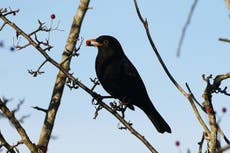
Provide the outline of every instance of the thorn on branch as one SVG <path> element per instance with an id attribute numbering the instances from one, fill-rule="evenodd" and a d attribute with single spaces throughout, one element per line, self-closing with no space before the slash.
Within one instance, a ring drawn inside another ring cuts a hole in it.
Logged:
<path id="1" fill-rule="evenodd" d="M 210 75 L 206 77 L 204 73 L 202 76 L 203 80 L 209 84 L 210 84 L 210 80 L 212 77 L 211 73 Z"/>
<path id="2" fill-rule="evenodd" d="M 119 128 L 117 129 L 123 130 L 127 130 L 127 127 L 123 126 L 119 123 L 118 123 L 117 127 Z M 132 126 L 133 124 L 133 122 L 132 124 L 129 120 L 128 122 L 129 126 Z"/>
<path id="3" fill-rule="evenodd" d="M 79 87 L 77 83 L 78 81 L 78 79 L 74 80 L 74 81 L 69 78 L 68 79 L 67 77 L 66 84 L 71 90 L 74 89 L 78 89 Z"/>
<path id="4" fill-rule="evenodd" d="M 32 106 L 32 108 L 37 109 L 35 110 L 41 111 L 45 113 L 47 113 L 47 109 L 42 108 L 37 106 Z"/>
<path id="5" fill-rule="evenodd" d="M 98 79 L 96 78 L 92 79 L 91 77 L 90 80 L 93 84 L 93 87 L 91 89 L 92 92 L 94 90 L 96 86 L 100 85 L 100 83 Z"/>
<path id="6" fill-rule="evenodd" d="M 10 7 L 9 10 L 6 8 L 3 9 L 2 7 L 0 10 L 0 16 L 5 16 L 6 17 L 8 15 L 12 14 L 14 17 L 20 10 L 19 9 L 15 10 L 12 10 Z"/>

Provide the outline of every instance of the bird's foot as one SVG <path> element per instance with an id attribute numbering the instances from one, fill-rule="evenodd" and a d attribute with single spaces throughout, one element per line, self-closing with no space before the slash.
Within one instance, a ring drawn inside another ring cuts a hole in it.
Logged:
<path id="1" fill-rule="evenodd" d="M 125 118 L 125 112 L 127 108 L 127 105 L 121 102 L 117 103 L 118 102 L 111 102 L 110 105 L 113 109 L 114 110 L 120 112 L 121 112 L 122 119 L 123 118 Z"/>
<path id="2" fill-rule="evenodd" d="M 103 96 L 95 92 L 93 92 L 92 97 L 93 97 L 92 102 L 92 104 L 97 105 L 98 105 L 98 102 L 102 101 L 104 99 L 113 98 L 115 97 L 109 96 Z"/>

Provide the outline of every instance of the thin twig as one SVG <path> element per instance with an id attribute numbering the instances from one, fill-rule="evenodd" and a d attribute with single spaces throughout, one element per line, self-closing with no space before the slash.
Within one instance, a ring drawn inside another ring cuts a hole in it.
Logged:
<path id="1" fill-rule="evenodd" d="M 191 21 L 192 16 L 198 1 L 199 0 L 194 0 L 194 1 L 191 7 L 187 20 L 183 28 L 182 32 L 178 46 L 177 51 L 177 57 L 181 56 L 180 55 L 181 49 L 183 43 L 183 39 L 184 40 L 187 29 Z"/>
<path id="2" fill-rule="evenodd" d="M 37 109 L 35 110 L 41 111 L 45 113 L 47 113 L 47 110 L 43 108 L 36 106 L 32 106 L 32 108 Z"/>
<path id="3" fill-rule="evenodd" d="M 224 133 L 220 127 L 218 125 L 218 131 L 223 138 L 227 144 L 230 144 L 230 141 L 229 140 Z"/>
<path id="4" fill-rule="evenodd" d="M 171 74 L 166 66 L 159 53 L 152 39 L 151 35 L 149 31 L 148 24 L 147 20 L 144 20 L 141 14 L 137 3 L 136 0 L 134 0 L 134 2 L 137 14 L 144 27 L 146 31 L 146 34 L 150 43 L 151 46 L 159 61 L 165 72 L 171 81 L 182 94 L 187 98 L 191 105 L 196 116 L 204 130 L 208 133 L 210 132 L 208 128 L 203 120 L 200 115 L 195 105 L 192 97 L 191 94 L 187 93 L 177 82 Z"/>
<path id="5" fill-rule="evenodd" d="M 9 144 L 4 137 L 1 132 L 0 130 L 0 145 L 5 147 L 7 150 L 7 152 L 14 153 L 16 153 L 13 148 L 15 148 Z"/>
<path id="6" fill-rule="evenodd" d="M 221 41 L 225 42 L 230 43 L 230 39 L 223 38 L 219 38 L 219 41 Z"/>
<path id="7" fill-rule="evenodd" d="M 16 118 L 14 114 L 14 113 L 11 112 L 1 99 L 0 100 L 0 109 L 9 120 L 18 132 L 21 137 L 23 142 L 28 148 L 32 153 L 37 153 L 37 147 L 32 142 L 28 136 L 25 130 L 20 123 Z"/>
<path id="8" fill-rule="evenodd" d="M 230 149 L 230 144 L 229 144 L 225 146 L 216 151 L 215 153 L 221 153 L 229 149 Z"/>
<path id="9" fill-rule="evenodd" d="M 203 132 L 202 137 L 200 142 L 198 142 L 199 148 L 198 153 L 202 153 L 202 148 L 204 141 L 204 134 Z"/>

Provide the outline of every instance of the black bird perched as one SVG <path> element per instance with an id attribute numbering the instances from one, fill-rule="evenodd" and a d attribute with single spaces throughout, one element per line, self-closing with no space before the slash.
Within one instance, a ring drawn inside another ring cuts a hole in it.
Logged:
<path id="1" fill-rule="evenodd" d="M 133 110 L 134 110 L 133 104 L 138 107 L 145 112 L 145 113 L 152 122 L 156 128 L 158 132 L 162 133 L 166 132 L 171 133 L 171 129 L 166 122 L 158 112 L 153 105 L 147 93 L 146 89 L 142 80 L 136 69 L 126 56 L 123 51 L 122 47 L 117 39 L 111 36 L 104 35 L 95 39 L 87 40 L 86 43 L 87 46 L 93 46 L 98 47 L 98 52 L 95 65 L 96 71 L 97 76 L 100 82 L 103 87 L 109 94 L 115 98 L 117 98 L 128 107 Z"/>

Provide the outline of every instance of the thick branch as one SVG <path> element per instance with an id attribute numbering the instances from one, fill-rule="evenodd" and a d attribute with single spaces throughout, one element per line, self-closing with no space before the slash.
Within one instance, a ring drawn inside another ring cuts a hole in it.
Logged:
<path id="1" fill-rule="evenodd" d="M 69 36 L 66 43 L 65 49 L 62 56 L 61 62 L 66 61 L 61 66 L 46 56 L 45 57 L 50 60 L 47 60 L 56 66 L 57 66 L 61 69 L 57 75 L 57 76 L 50 103 L 49 107 L 47 111 L 43 126 L 38 144 L 38 146 L 48 146 L 55 119 L 61 100 L 61 99 L 67 76 L 63 71 L 67 72 L 69 69 L 71 60 L 72 59 L 68 57 L 72 54 L 76 45 L 77 40 L 79 36 L 81 24 L 84 18 L 84 16 L 88 8 L 88 7 L 90 0 L 81 0 L 77 11 L 75 16 L 74 17 L 71 29 L 70 30 Z"/>

